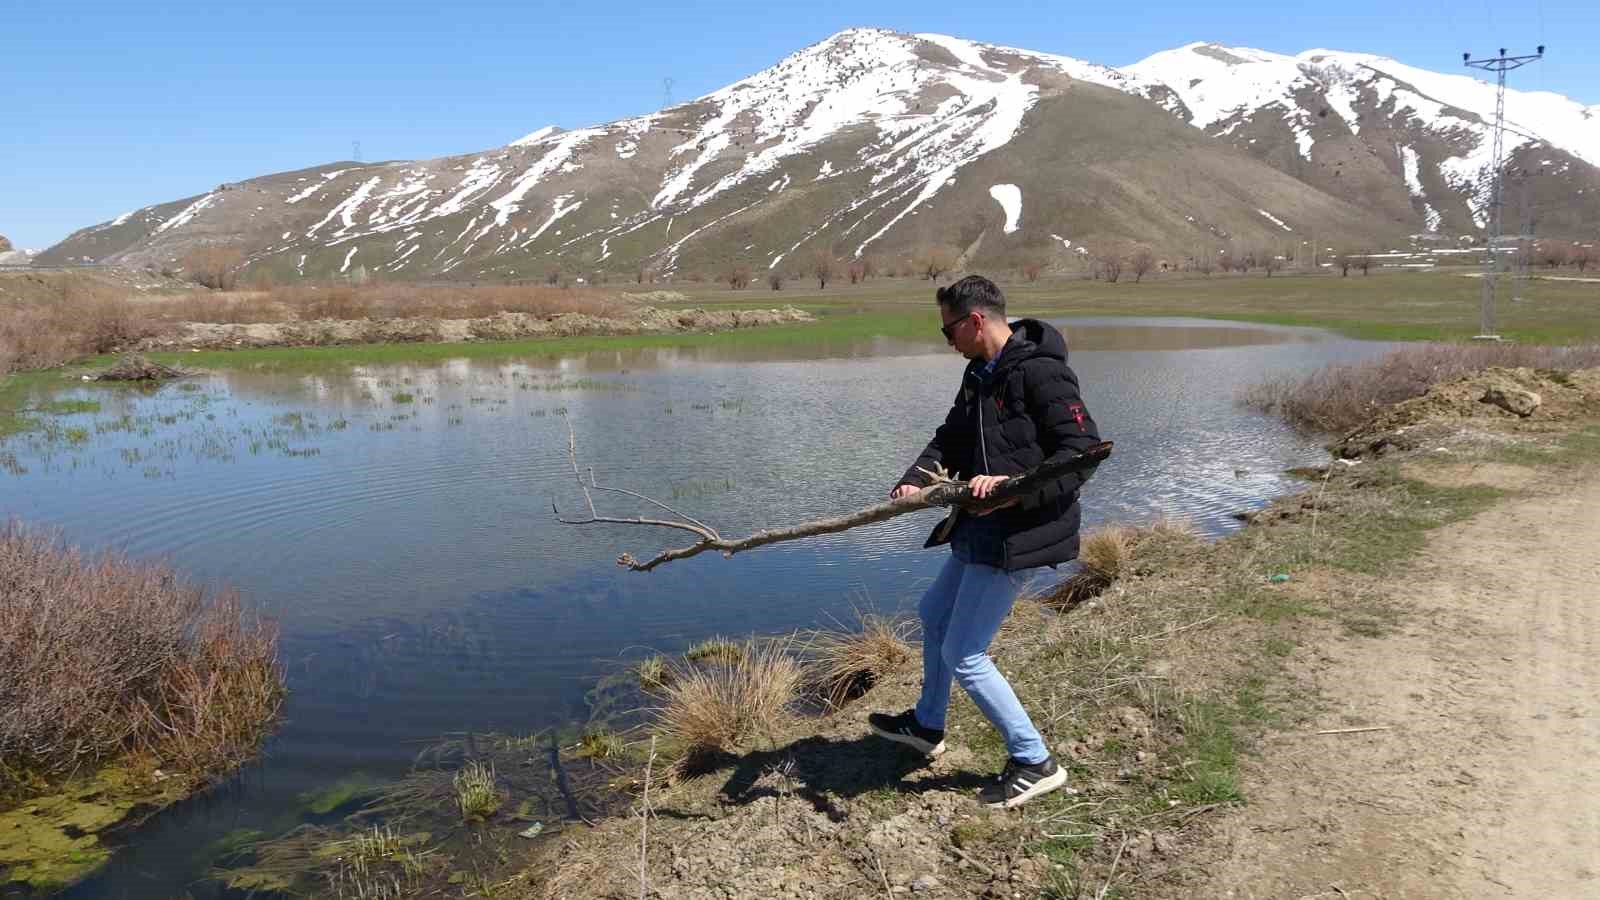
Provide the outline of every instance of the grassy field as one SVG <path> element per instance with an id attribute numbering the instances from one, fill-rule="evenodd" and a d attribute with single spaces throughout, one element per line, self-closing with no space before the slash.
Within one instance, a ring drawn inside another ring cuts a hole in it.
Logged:
<path id="1" fill-rule="evenodd" d="M 1002 282 L 1012 314 L 1151 316 L 1188 316 L 1298 326 L 1325 327 L 1355 338 L 1382 340 L 1462 340 L 1479 333 L 1481 281 L 1453 272 L 1337 276 L 1283 274 L 1273 275 L 1147 278 L 1140 284 L 1125 278 L 1116 284 L 1078 279 L 1042 279 L 1036 283 Z M 736 292 L 714 285 L 676 285 L 693 306 L 769 306 L 781 301 L 830 317 L 866 311 L 914 310 L 924 332 L 932 315 L 932 285 L 922 280 L 876 279 L 861 285 L 814 290 L 814 283 L 797 284 L 780 292 L 751 289 Z M 1521 342 L 1564 344 L 1600 340 L 1600 283 L 1537 281 L 1528 283 L 1524 301 L 1511 302 L 1509 280 L 1503 281 L 1496 310 L 1500 334 Z"/>

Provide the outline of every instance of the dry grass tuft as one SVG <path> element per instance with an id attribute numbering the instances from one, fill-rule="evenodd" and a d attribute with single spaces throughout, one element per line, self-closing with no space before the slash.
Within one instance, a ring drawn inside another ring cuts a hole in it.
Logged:
<path id="1" fill-rule="evenodd" d="M 1420 344 L 1400 349 L 1378 360 L 1352 364 L 1329 365 L 1306 376 L 1284 376 L 1255 384 L 1242 392 L 1239 400 L 1249 407 L 1280 415 L 1296 426 L 1316 431 L 1345 432 L 1362 425 L 1381 408 L 1424 395 L 1431 387 L 1488 367 L 1572 370 L 1600 365 L 1600 345 L 1554 346 L 1507 343 L 1480 343 L 1472 344 Z"/>
<path id="2" fill-rule="evenodd" d="M 172 768 L 202 777 L 232 769 L 252 754 L 277 715 L 284 692 L 283 674 L 276 658 L 277 630 L 245 613 L 233 592 L 214 594 L 186 582 L 165 566 L 138 563 L 114 552 L 91 557 L 62 544 L 57 536 L 12 523 L 0 528 L 0 780 L 0 794 L 16 788 L 24 773 L 53 777 L 132 752 L 149 754 Z"/>
<path id="3" fill-rule="evenodd" d="M 1060 610 L 1067 610 L 1104 592 L 1110 585 L 1133 574 L 1139 559 L 1167 555 L 1199 539 L 1191 523 L 1183 519 L 1163 517 L 1147 526 L 1139 527 L 1115 525 L 1089 531 L 1082 537 L 1079 560 L 1082 568 L 1039 599 L 1044 605 Z"/>
<path id="4" fill-rule="evenodd" d="M 1135 545 L 1139 537 L 1137 529 L 1129 526 L 1114 525 L 1091 530 L 1084 535 L 1081 544 L 1079 559 L 1086 570 L 1096 573 L 1109 583 L 1124 575 L 1131 563 Z"/>
<path id="5" fill-rule="evenodd" d="M 690 662 L 672 666 L 672 676 L 653 693 L 661 703 L 654 711 L 657 731 L 685 748 L 687 760 L 734 751 L 755 737 L 766 736 L 770 740 L 787 709 L 796 698 L 802 679 L 802 666 L 788 653 L 788 641 L 749 642 L 743 645 L 737 658 L 725 665 L 698 666 Z"/>
<path id="6" fill-rule="evenodd" d="M 884 677 L 912 660 L 916 652 L 907 639 L 914 626 L 911 622 L 858 612 L 859 629 L 816 630 L 810 634 L 806 649 L 810 662 L 812 680 L 821 699 L 832 709 L 842 708 L 848 702 L 861 696 Z"/>

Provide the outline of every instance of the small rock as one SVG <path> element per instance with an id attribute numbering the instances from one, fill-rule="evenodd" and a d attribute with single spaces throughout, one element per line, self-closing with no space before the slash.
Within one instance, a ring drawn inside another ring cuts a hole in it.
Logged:
<path id="1" fill-rule="evenodd" d="M 940 882 L 930 874 L 924 874 L 913 881 L 910 886 L 913 891 L 918 892 L 924 892 L 936 889 L 940 886 Z"/>

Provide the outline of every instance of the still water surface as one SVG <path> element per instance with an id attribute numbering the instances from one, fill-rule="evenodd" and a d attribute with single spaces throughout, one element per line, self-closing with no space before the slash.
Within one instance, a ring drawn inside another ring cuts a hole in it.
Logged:
<path id="1" fill-rule="evenodd" d="M 726 560 L 710 554 L 637 575 L 613 564 L 623 550 L 641 557 L 690 541 L 687 533 L 615 526 L 571 527 L 555 522 L 551 504 L 576 513 L 581 502 L 567 454 L 570 421 L 583 464 L 603 483 L 658 497 L 730 534 L 844 512 L 881 500 L 949 407 L 964 361 L 936 343 L 865 341 L 849 345 L 753 352 L 749 348 L 599 352 L 569 357 L 366 367 L 333 375 L 221 371 L 148 393 L 88 386 L 57 395 L 100 401 L 100 413 L 56 417 L 57 429 L 0 443 L 0 514 L 61 528 L 70 541 L 166 559 L 198 579 L 232 585 L 279 623 L 290 689 L 285 722 L 264 756 L 225 789 L 164 814 L 133 833 L 107 873 L 74 891 L 80 898 L 206 895 L 196 848 L 240 827 L 280 832 L 302 820 L 297 796 L 358 772 L 385 779 L 404 773 L 422 744 L 450 731 L 529 732 L 594 716 L 588 697 L 598 678 L 651 651 L 676 651 L 711 634 L 770 633 L 852 619 L 852 609 L 910 611 L 941 558 L 920 544 L 940 515 L 933 510 L 850 532 L 764 548 Z M 1118 450 L 1084 491 L 1087 524 L 1183 515 L 1214 534 L 1232 527 L 1231 512 L 1256 506 L 1292 486 L 1281 470 L 1321 459 L 1320 441 L 1236 405 L 1237 389 L 1261 378 L 1372 356 L 1389 347 L 1306 330 L 1192 320 L 1075 319 L 1062 322 L 1089 409 Z M 603 513 L 638 514 L 625 498 L 597 494 Z"/>

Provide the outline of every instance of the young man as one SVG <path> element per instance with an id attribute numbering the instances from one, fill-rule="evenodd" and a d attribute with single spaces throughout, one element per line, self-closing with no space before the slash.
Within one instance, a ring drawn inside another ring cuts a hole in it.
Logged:
<path id="1" fill-rule="evenodd" d="M 1003 737 L 1010 758 L 998 780 L 980 791 L 980 800 L 994 807 L 1016 807 L 1063 785 L 1067 779 L 986 650 L 1012 605 L 1026 569 L 1070 561 L 1078 556 L 1080 512 L 1077 493 L 1090 471 L 1071 473 L 992 512 L 976 515 L 954 511 L 934 532 L 925 546 L 949 543 L 953 552 L 919 604 L 923 633 L 923 687 L 916 707 L 898 715 L 872 713 L 868 722 L 875 734 L 934 756 L 944 751 L 945 720 L 952 680 L 957 681 Z M 898 497 L 925 488 L 931 480 L 918 469 L 934 470 L 941 463 L 954 477 L 969 479 L 975 497 L 987 497 L 1000 482 L 1058 456 L 1070 457 L 1099 442 L 1098 432 L 1080 397 L 1076 374 L 1067 366 L 1065 338 L 1052 326 L 1030 318 L 1007 324 L 1002 292 L 986 277 L 968 276 L 936 293 L 945 338 L 969 361 L 953 406 L 931 441 L 889 496 Z"/>

